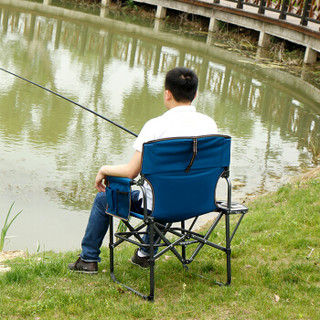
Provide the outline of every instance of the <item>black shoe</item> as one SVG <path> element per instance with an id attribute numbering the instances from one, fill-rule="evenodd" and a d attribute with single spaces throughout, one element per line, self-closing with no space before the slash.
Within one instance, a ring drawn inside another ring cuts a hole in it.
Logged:
<path id="1" fill-rule="evenodd" d="M 97 274 L 98 272 L 98 263 L 96 262 L 86 262 L 84 261 L 79 257 L 77 261 L 68 265 L 68 269 L 77 272 L 91 274 Z"/>
<path id="2" fill-rule="evenodd" d="M 149 257 L 140 257 L 138 256 L 138 252 L 139 248 L 135 250 L 134 254 L 131 258 L 131 262 L 141 267 L 142 268 L 149 268 L 150 266 L 149 261 Z"/>

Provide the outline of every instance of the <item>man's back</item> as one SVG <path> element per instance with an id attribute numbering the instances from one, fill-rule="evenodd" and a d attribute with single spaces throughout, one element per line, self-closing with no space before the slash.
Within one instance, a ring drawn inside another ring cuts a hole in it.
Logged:
<path id="1" fill-rule="evenodd" d="M 134 144 L 135 149 L 141 152 L 142 150 L 142 144 L 149 141 L 165 138 L 189 136 L 197 136 L 217 133 L 217 126 L 213 119 L 203 114 L 196 112 L 195 106 L 187 105 L 185 106 L 180 106 L 170 109 L 161 116 L 150 120 L 144 126 Z"/>

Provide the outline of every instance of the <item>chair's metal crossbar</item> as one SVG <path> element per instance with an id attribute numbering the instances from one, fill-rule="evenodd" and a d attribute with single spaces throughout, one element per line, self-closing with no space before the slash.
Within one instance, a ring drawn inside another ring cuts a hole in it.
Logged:
<path id="1" fill-rule="evenodd" d="M 230 238 L 230 242 L 232 241 L 235 234 L 238 229 L 238 226 L 239 228 L 241 222 L 243 218 L 245 213 L 241 214 L 241 215 L 238 221 L 236 226 L 235 227 L 233 232 Z"/>
<path id="2" fill-rule="evenodd" d="M 229 218 L 231 213 L 226 211 L 219 213 L 214 222 L 208 230 L 205 235 L 200 234 L 191 230 L 190 227 L 188 229 L 176 227 L 167 227 L 165 231 L 168 234 L 178 237 L 178 239 L 170 241 L 167 236 L 164 236 L 162 231 L 157 227 L 157 222 L 153 223 L 154 233 L 159 235 L 159 237 L 165 244 L 154 243 L 153 248 L 158 247 L 165 247 L 161 251 L 156 254 L 154 254 L 152 259 L 150 259 L 150 294 L 146 295 L 118 281 L 114 273 L 113 261 L 110 265 L 111 271 L 111 276 L 114 281 L 134 293 L 147 300 L 153 300 L 154 294 L 154 283 L 152 279 L 154 278 L 154 261 L 169 251 L 171 251 L 178 259 L 186 270 L 188 269 L 187 265 L 191 263 L 196 257 L 204 245 L 208 245 L 227 254 L 227 281 L 224 283 L 217 281 L 214 282 L 220 286 L 225 285 L 229 285 L 231 282 L 231 253 L 230 244 L 244 216 L 245 212 L 240 214 L 241 215 L 230 237 L 230 224 Z M 124 241 L 127 241 L 138 246 L 143 246 L 151 248 L 151 244 L 147 244 L 130 239 L 130 237 L 137 237 L 141 239 L 140 235 L 145 234 L 145 232 L 139 231 L 147 225 L 144 223 L 135 230 L 131 230 L 127 232 L 115 233 L 114 236 L 120 239 L 114 243 L 110 240 L 110 247 L 112 250 Z M 208 240 L 210 236 L 224 215 L 226 218 L 226 246 L 220 245 Z M 175 246 L 181 246 L 184 248 L 193 244 L 198 244 L 193 250 L 187 260 L 185 256 L 185 252 L 179 253 Z M 113 258 L 113 251 L 112 254 L 112 262 Z M 110 237 L 112 236 L 110 232 Z"/>

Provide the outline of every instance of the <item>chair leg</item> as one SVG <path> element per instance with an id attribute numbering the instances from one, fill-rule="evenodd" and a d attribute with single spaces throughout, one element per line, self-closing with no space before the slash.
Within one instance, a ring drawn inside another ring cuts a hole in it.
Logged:
<path id="1" fill-rule="evenodd" d="M 154 293 L 155 289 L 154 278 L 154 241 L 154 222 L 153 222 L 148 226 L 150 226 L 149 230 L 150 234 L 150 257 L 149 261 L 150 267 L 150 293 L 148 297 L 146 298 L 150 301 L 154 301 Z"/>
<path id="2" fill-rule="evenodd" d="M 110 214 L 109 219 L 109 245 L 110 263 L 110 274 L 113 281 L 116 281 L 114 273 L 114 248 L 113 243 L 114 245 L 113 225 L 113 218 Z"/>
<path id="3" fill-rule="evenodd" d="M 110 222 L 109 226 L 110 238 L 109 244 L 110 254 L 110 275 L 112 280 L 123 287 L 136 294 L 146 300 L 150 301 L 154 301 L 154 296 L 155 288 L 154 281 L 155 277 L 154 266 L 154 226 L 153 222 L 149 224 L 150 226 L 150 261 L 149 259 L 150 267 L 150 294 L 146 295 L 120 282 L 117 278 L 115 274 L 114 257 L 114 252 L 115 248 L 122 242 L 114 242 L 114 235 L 113 231 L 114 227 L 113 222 L 113 218 L 114 217 L 110 216 Z"/>
<path id="4" fill-rule="evenodd" d="M 182 248 L 181 246 L 182 252 L 182 257 L 185 262 L 186 259 L 186 249 L 185 244 L 184 246 L 182 242 Z M 185 221 L 181 221 L 181 226 L 182 230 L 186 229 L 185 228 Z M 182 234 L 185 234 L 185 232 L 186 231 L 182 231 Z"/>
<path id="5" fill-rule="evenodd" d="M 230 285 L 231 283 L 231 250 L 230 231 L 230 214 L 228 211 L 225 215 L 226 233 L 226 253 L 227 271 L 227 280 L 226 285 Z"/>

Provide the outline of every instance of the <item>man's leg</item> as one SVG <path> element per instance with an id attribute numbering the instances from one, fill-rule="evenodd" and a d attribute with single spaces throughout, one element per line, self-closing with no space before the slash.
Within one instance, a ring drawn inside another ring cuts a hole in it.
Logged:
<path id="1" fill-rule="evenodd" d="M 109 215 L 106 214 L 106 209 L 107 203 L 106 196 L 105 192 L 99 192 L 96 196 L 91 211 L 86 230 L 81 244 L 82 250 L 80 256 L 83 261 L 90 262 L 100 262 L 101 260 L 99 256 L 101 251 L 100 250 L 103 240 L 108 230 L 109 224 Z"/>
<path id="2" fill-rule="evenodd" d="M 105 192 L 101 192 L 97 194 L 92 207 L 86 230 L 81 244 L 82 250 L 80 257 L 75 263 L 68 265 L 69 269 L 76 271 L 90 273 L 97 273 L 98 269 L 97 263 L 101 261 L 100 256 L 100 249 L 103 240 L 108 230 L 109 224 L 109 215 L 105 214 L 107 204 Z"/>

